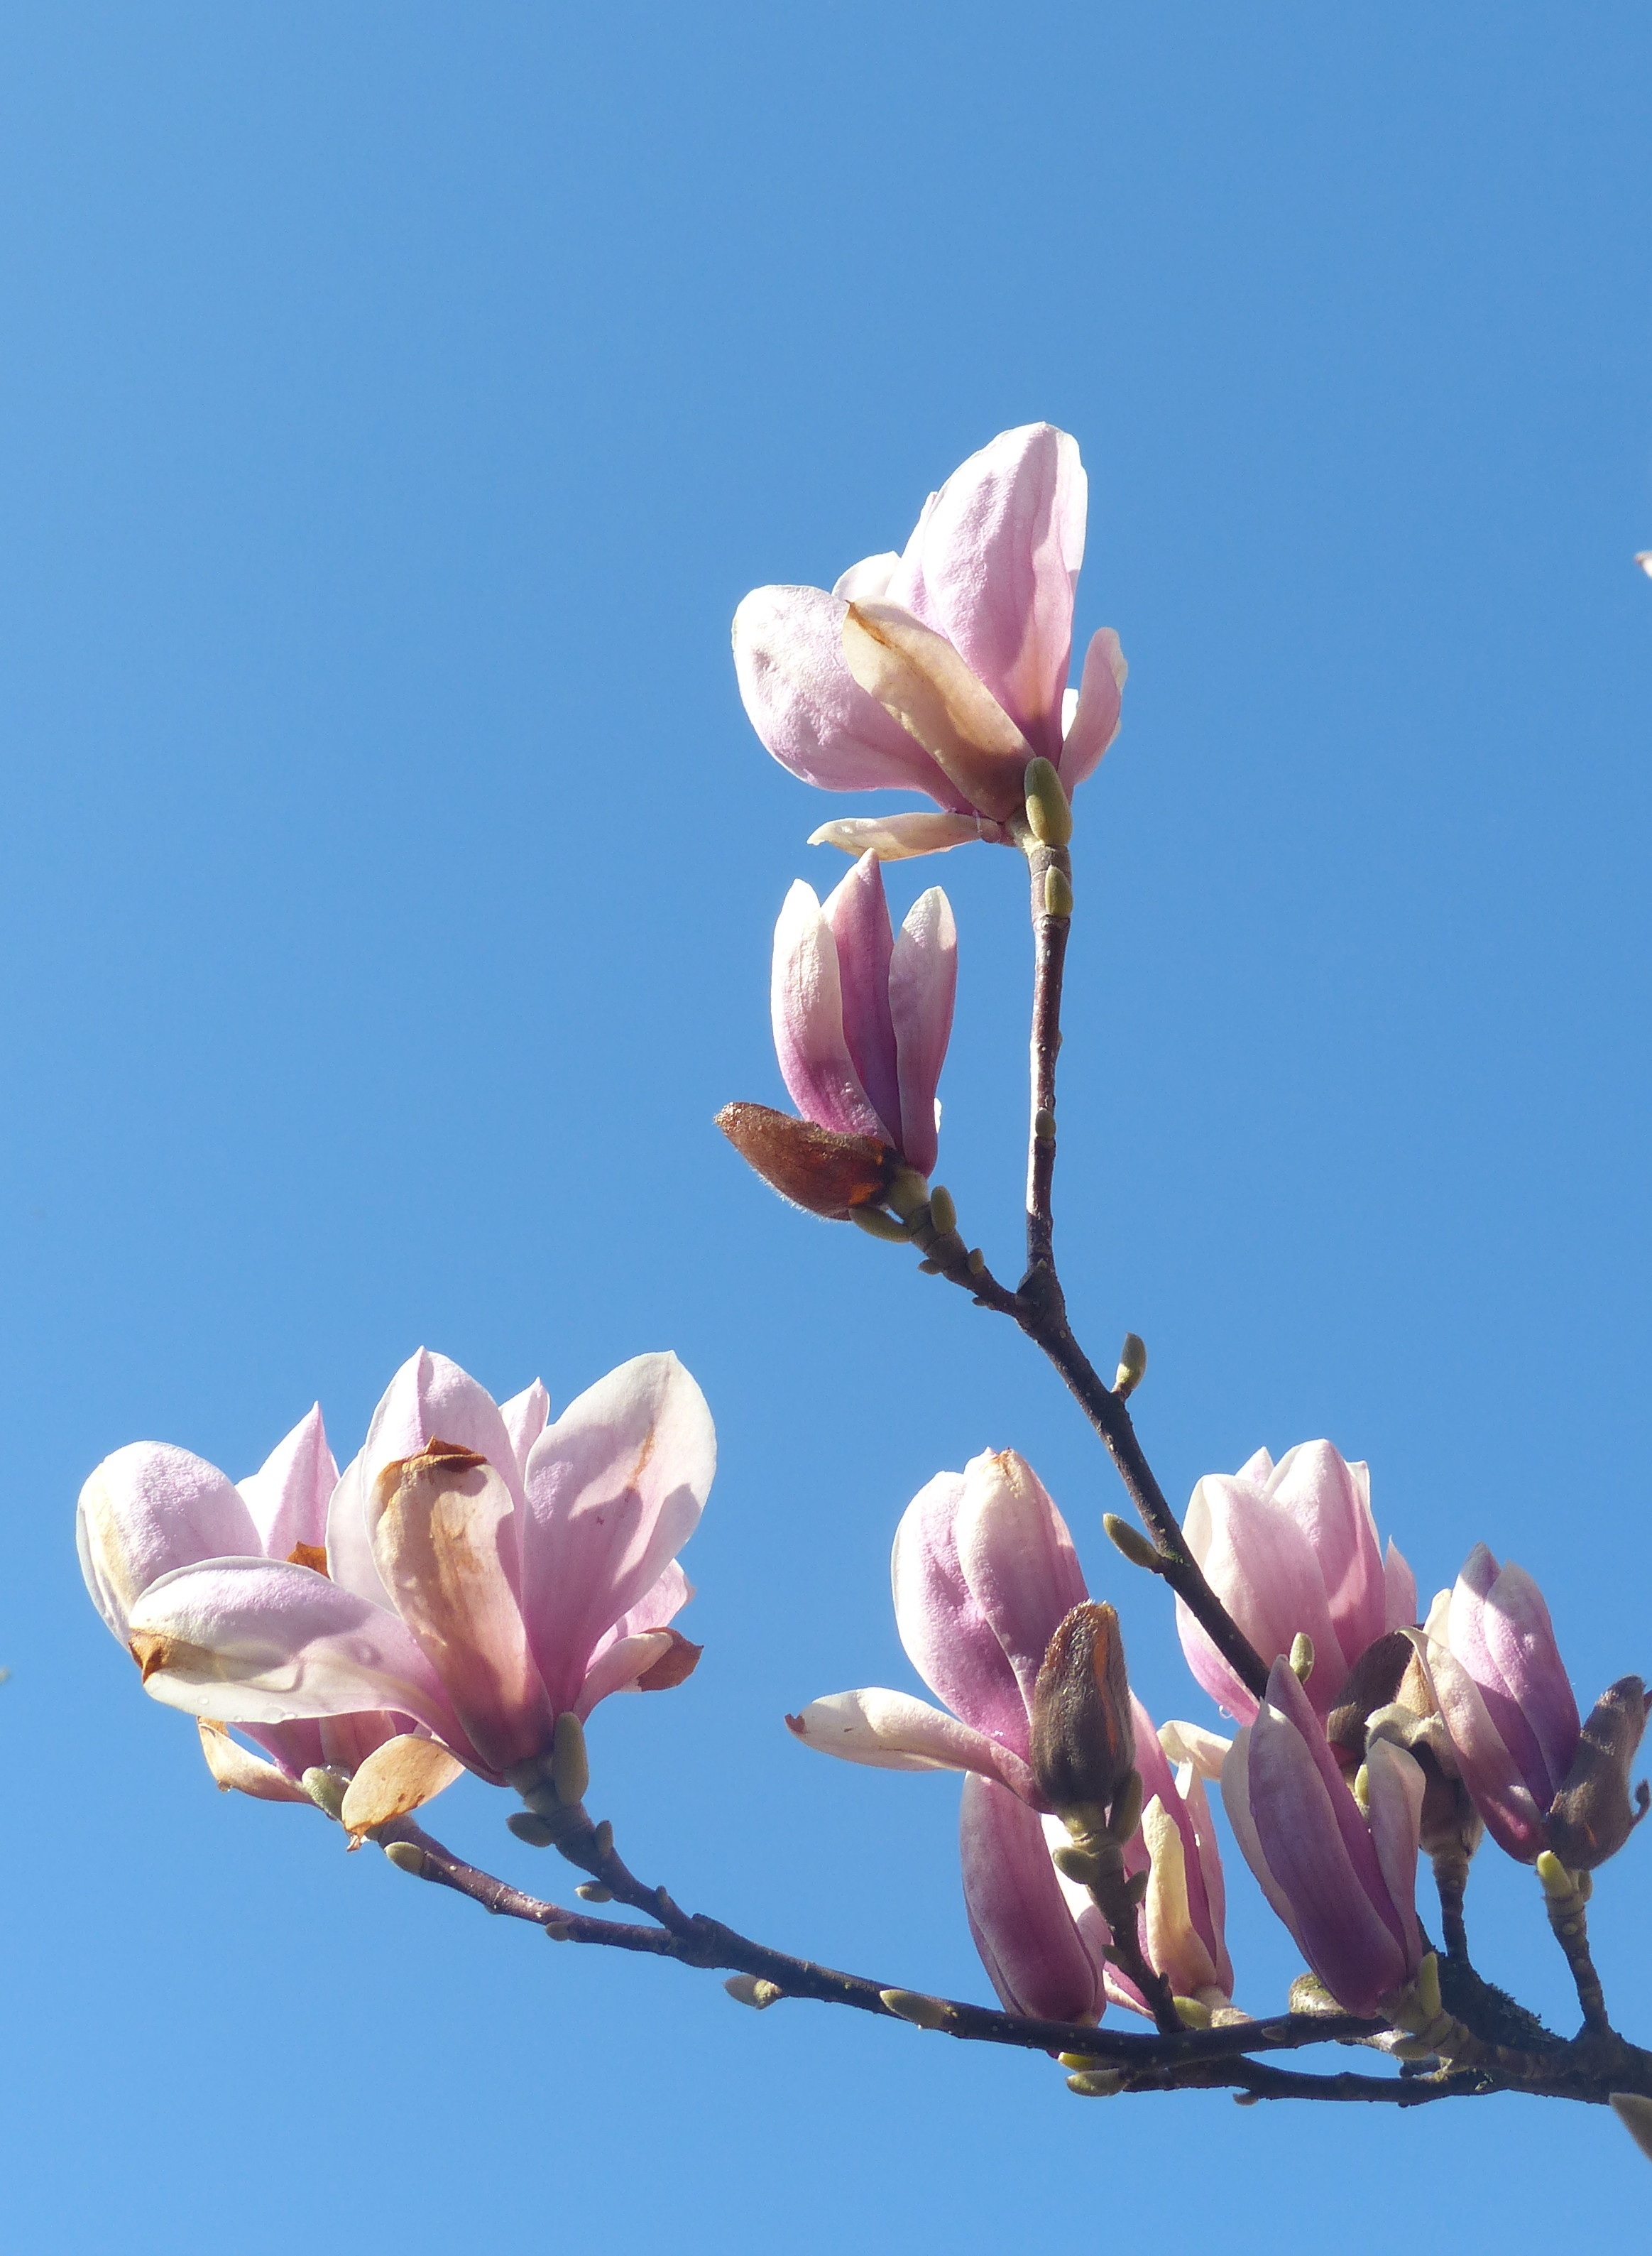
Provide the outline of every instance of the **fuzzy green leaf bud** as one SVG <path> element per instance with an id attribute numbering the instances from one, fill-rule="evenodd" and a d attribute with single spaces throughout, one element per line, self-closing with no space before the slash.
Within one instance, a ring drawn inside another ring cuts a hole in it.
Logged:
<path id="1" fill-rule="evenodd" d="M 1040 757 L 1030 761 L 1025 771 L 1023 784 L 1027 823 L 1037 842 L 1051 847 L 1066 846 L 1072 835 L 1073 825 L 1070 803 L 1058 772 L 1049 759 Z"/>
<path id="2" fill-rule="evenodd" d="M 935 1186 L 930 1196 L 930 1217 L 932 1227 L 938 1234 L 945 1235 L 955 1230 L 957 1223 L 957 1211 L 955 1203 L 949 1191 L 943 1186 Z"/>
<path id="3" fill-rule="evenodd" d="M 890 2013 L 922 2028 L 937 2030 L 947 2027 L 952 2020 L 951 2009 L 941 2000 L 928 1995 L 896 1989 L 880 1991 L 881 2000 Z"/>
<path id="4" fill-rule="evenodd" d="M 1045 873 L 1044 891 L 1044 909 L 1046 915 L 1054 918 L 1070 918 L 1073 912 L 1074 898 L 1071 882 L 1065 871 L 1052 866 Z"/>
<path id="5" fill-rule="evenodd" d="M 583 1726 L 577 1714 L 566 1710 L 556 1718 L 551 1761 L 552 1780 L 559 1801 L 569 1807 L 581 1802 L 589 1785 L 589 1766 Z"/>
<path id="6" fill-rule="evenodd" d="M 739 1972 L 728 1978 L 723 1985 L 728 1994 L 736 2001 L 759 2011 L 764 2010 L 784 1996 L 784 1992 L 779 1986 L 766 1979 Z"/>
<path id="7" fill-rule="evenodd" d="M 1312 1640 L 1305 1632 L 1297 1632 L 1293 1639 L 1289 1657 L 1290 1667 L 1299 1681 L 1305 1686 L 1312 1674 L 1315 1663 L 1315 1653 Z"/>
<path id="8" fill-rule="evenodd" d="M 1150 1573 L 1162 1574 L 1163 1563 L 1161 1555 L 1149 1539 L 1134 1526 L 1119 1516 L 1109 1512 L 1103 1515 L 1103 1529 L 1118 1551 L 1131 1563 Z"/>
<path id="9" fill-rule="evenodd" d="M 415 1844 L 399 1841 L 385 1844 L 383 1852 L 389 1861 L 399 1870 L 413 1877 L 424 1877 L 427 1861 L 425 1852 Z"/>
<path id="10" fill-rule="evenodd" d="M 1134 1332 L 1126 1334 L 1116 1370 L 1114 1390 L 1121 1399 L 1127 1399 L 1135 1389 L 1145 1374 L 1148 1357 L 1144 1342 Z"/>

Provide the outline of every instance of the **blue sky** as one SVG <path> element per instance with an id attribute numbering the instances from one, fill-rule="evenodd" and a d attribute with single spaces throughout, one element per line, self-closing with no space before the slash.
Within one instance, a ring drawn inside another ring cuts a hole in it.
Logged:
<path id="1" fill-rule="evenodd" d="M 712 1399 L 723 1470 L 689 1564 L 706 1661 L 680 1693 L 601 1711 L 593 1794 L 639 1869 L 765 1940 L 901 1982 L 984 1996 L 957 1894 L 954 1783 L 812 1763 L 780 1714 L 840 1685 L 909 1682 L 887 1599 L 888 1542 L 912 1491 L 985 1446 L 1022 1448 L 1064 1505 L 1153 1710 L 1209 1719 L 1152 1588 L 1128 1581 L 1098 1532 L 1119 1497 L 1086 1428 L 1029 1350 L 891 1250 L 785 1213 L 708 1127 L 727 1097 L 779 1097 L 765 1020 L 769 932 L 788 883 L 841 871 L 805 834 L 838 811 L 766 760 L 739 711 L 726 637 L 740 595 L 900 543 L 929 488 L 997 429 L 1042 416 L 1078 434 L 1093 483 L 1079 631 L 1114 624 L 1133 662 L 1123 735 L 1082 800 L 1058 1205 L 1070 1300 L 1099 1362 L 1128 1326 L 1150 1346 L 1138 1423 L 1167 1490 L 1318 1434 L 1371 1461 L 1377 1511 L 1432 1590 L 1482 1536 L 1540 1577 L 1581 1696 L 1652 1660 L 1648 1519 L 1647 766 L 1652 592 L 1628 560 L 1652 539 L 1651 34 L 1639 9 L 1265 7 L 14 7 L 0 26 L 0 631 L 4 733 L 0 1229 L 14 1470 L 0 1608 L 6 2041 L 0 2053 L 0 2211 L 16 2248 L 269 2251 L 667 2237 L 677 2249 L 990 2248 L 1073 2222 L 1270 2250 L 1303 2182 L 1405 2190 L 1338 2207 L 1339 2244 L 1375 2252 L 1409 2213 L 1466 2240 L 1628 2217 L 1647 2167 L 1606 2119 L 1508 2099 L 1395 2120 L 1187 2099 L 1079 2105 L 1050 2068 L 801 2006 L 742 2014 L 711 1979 L 545 1945 L 406 1881 L 305 1814 L 217 1797 L 183 1723 L 145 1702 L 79 1587 L 72 1501 L 101 1455 L 142 1435 L 249 1472 L 319 1394 L 343 1456 L 396 1364 L 424 1340 L 508 1394 L 539 1371 L 559 1402 L 630 1353 L 674 1345 Z M 959 913 L 963 971 L 940 1171 L 995 1258 L 1016 1225 L 1027 950 L 1015 865 L 985 850 L 891 877 L 897 906 L 938 876 Z M 1566 1991 L 1525 1874 L 1486 1851 L 1469 1901 L 1485 1969 L 1560 2016 Z M 1644 1843 L 1602 1877 L 1594 1925 L 1611 2002 L 1631 2032 L 1652 2027 Z M 1245 2003 L 1281 1996 L 1291 1953 L 1236 1874 L 1231 1935 Z M 530 1884 L 547 1875 L 469 1781 L 442 1808 L 453 1843 Z"/>

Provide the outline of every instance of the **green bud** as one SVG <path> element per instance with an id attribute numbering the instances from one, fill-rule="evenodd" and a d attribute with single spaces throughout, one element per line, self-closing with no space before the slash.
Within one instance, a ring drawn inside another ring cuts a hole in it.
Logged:
<path id="1" fill-rule="evenodd" d="M 1098 2097 L 1114 2096 L 1122 2089 L 1123 2080 L 1121 2073 L 1116 2069 L 1075 2073 L 1066 2077 L 1066 2084 L 1069 2090 L 1080 2097 Z"/>
<path id="2" fill-rule="evenodd" d="M 552 1821 L 535 1812 L 524 1810 L 510 1814 L 506 1820 L 508 1828 L 519 1841 L 537 1848 L 545 1848 L 552 1845 L 557 1836 L 558 1828 Z"/>
<path id="3" fill-rule="evenodd" d="M 786 1995 L 780 1987 L 769 1980 L 742 1973 L 727 1978 L 723 1985 L 728 1994 L 737 2001 L 761 2012 Z"/>
<path id="4" fill-rule="evenodd" d="M 1416 1984 L 1418 2006 L 1426 2022 L 1431 2022 L 1441 2014 L 1443 2008 L 1437 1954 L 1431 1950 L 1422 1960 Z"/>
<path id="5" fill-rule="evenodd" d="M 1132 1907 L 1139 1907 L 1145 1896 L 1150 1881 L 1150 1871 L 1142 1871 L 1130 1877 L 1125 1883 L 1124 1894 Z"/>
<path id="6" fill-rule="evenodd" d="M 979 1248 L 970 1250 L 967 1257 L 967 1267 L 970 1274 L 978 1277 L 983 1273 L 986 1266 L 984 1252 Z"/>
<path id="7" fill-rule="evenodd" d="M 1065 2068 L 1086 2073 L 1107 2072 L 1114 2064 L 1105 2056 L 1094 2056 L 1079 2053 L 1064 2052 L 1058 2055 L 1059 2064 Z"/>
<path id="8" fill-rule="evenodd" d="M 1552 1901 L 1564 1901 L 1577 1893 L 1574 1878 L 1551 1850 L 1544 1849 L 1536 1859 L 1535 1870 L 1546 1896 Z"/>
<path id="9" fill-rule="evenodd" d="M 905 1224 L 881 1209 L 870 1206 L 858 1206 L 850 1210 L 849 1219 L 867 1234 L 885 1241 L 906 1243 L 910 1241 L 910 1232 Z"/>
<path id="10" fill-rule="evenodd" d="M 1147 1366 L 1147 1350 L 1140 1336 L 1128 1332 L 1122 1343 L 1113 1390 L 1122 1399 L 1127 1399 L 1135 1389 L 1144 1376 Z"/>
<path id="11" fill-rule="evenodd" d="M 931 1192 L 930 1201 L 930 1218 L 932 1227 L 938 1234 L 945 1235 L 955 1230 L 957 1223 L 957 1209 L 953 1197 L 944 1186 L 938 1186 Z"/>
<path id="12" fill-rule="evenodd" d="M 384 1853 L 388 1860 L 399 1870 L 413 1877 L 424 1877 L 427 1861 L 425 1852 L 415 1844 L 397 1841 L 384 1844 Z"/>
<path id="13" fill-rule="evenodd" d="M 896 1989 L 880 1991 L 881 2000 L 890 2013 L 922 2028 L 937 2030 L 947 2027 L 952 2020 L 951 2009 L 942 2001 L 931 1996 Z"/>
<path id="14" fill-rule="evenodd" d="M 1093 1886 L 1098 1884 L 1104 1875 L 1105 1867 L 1100 1858 L 1090 1851 L 1072 1844 L 1062 1844 L 1051 1851 L 1052 1860 L 1063 1875 L 1080 1886 Z"/>
<path id="15" fill-rule="evenodd" d="M 1045 758 L 1036 758 L 1028 764 L 1023 779 L 1027 822 L 1037 842 L 1046 846 L 1061 847 L 1071 842 L 1073 826 L 1070 803 L 1056 767 Z"/>
<path id="16" fill-rule="evenodd" d="M 927 1180 L 912 1168 L 902 1168 L 892 1178 L 886 1195 L 887 1202 L 903 1220 L 910 1221 L 920 1216 L 931 1200 Z"/>
<path id="17" fill-rule="evenodd" d="M 1073 912 L 1074 899 L 1072 885 L 1066 874 L 1058 868 L 1052 867 L 1046 871 L 1044 881 L 1044 914 L 1053 918 L 1070 918 Z"/>
<path id="18" fill-rule="evenodd" d="M 1315 1654 L 1312 1640 L 1305 1632 L 1298 1632 L 1293 1639 L 1288 1665 L 1299 1681 L 1305 1686 L 1312 1673 L 1315 1663 Z"/>
<path id="19" fill-rule="evenodd" d="M 1195 2029 L 1203 2029 L 1212 2027 L 1212 2009 L 1198 1999 L 1177 1994 L 1173 1996 L 1172 2002 L 1177 2016 L 1185 2027 Z"/>
<path id="20" fill-rule="evenodd" d="M 1035 1140 L 1042 1145 L 1054 1145 L 1057 1136 L 1057 1123 L 1054 1112 L 1046 1109 L 1040 1109 L 1034 1115 L 1033 1130 Z"/>
<path id="21" fill-rule="evenodd" d="M 299 1783 L 316 1806 L 335 1822 L 340 1820 L 343 1801 L 349 1781 L 342 1773 L 334 1768 L 317 1766 L 306 1769 L 301 1775 Z"/>
<path id="22" fill-rule="evenodd" d="M 605 1859 L 612 1854 L 614 1844 L 614 1829 L 611 1821 L 605 1820 L 600 1822 L 594 1829 L 593 1839 L 595 1851 L 598 1856 Z"/>
<path id="23" fill-rule="evenodd" d="M 1109 1815 L 1107 1829 L 1108 1837 L 1121 1846 L 1132 1837 L 1140 1825 L 1143 1801 L 1143 1787 L 1140 1773 L 1133 1768 L 1120 1784 Z"/>
<path id="24" fill-rule="evenodd" d="M 565 1711 L 556 1718 L 551 1761 L 552 1780 L 559 1799 L 566 1805 L 577 1805 L 582 1801 L 589 1784 L 589 1766 L 582 1723 L 573 1711 Z"/>
<path id="25" fill-rule="evenodd" d="M 543 1930 L 547 1938 L 556 1942 L 566 1942 L 570 1940 L 571 1931 L 566 1922 L 554 1920 L 544 1922 Z"/>
<path id="26" fill-rule="evenodd" d="M 1122 1555 L 1133 1564 L 1150 1573 L 1163 1573 L 1163 1563 L 1161 1555 L 1149 1539 L 1130 1523 L 1110 1512 L 1103 1515 L 1103 1527 L 1109 1539 Z"/>
<path id="27" fill-rule="evenodd" d="M 588 1882 L 577 1885 L 575 1893 L 584 1900 L 595 1903 L 606 1903 L 613 1900 L 612 1890 L 599 1883 Z"/>

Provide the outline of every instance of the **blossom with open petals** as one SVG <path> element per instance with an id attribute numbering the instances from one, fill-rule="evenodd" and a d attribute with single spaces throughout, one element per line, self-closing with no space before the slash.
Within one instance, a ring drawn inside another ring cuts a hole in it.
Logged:
<path id="1" fill-rule="evenodd" d="M 1206 1475 L 1195 1487 L 1184 1523 L 1185 1541 L 1217 1596 L 1266 1663 L 1290 1653 L 1296 1636 L 1306 1632 L 1315 1654 L 1307 1696 L 1322 1720 L 1329 1715 L 1359 1658 L 1388 1630 L 1416 1623 L 1416 1577 L 1391 1540 L 1382 1555 L 1371 1512 L 1368 1467 L 1344 1460 L 1327 1441 L 1297 1444 L 1276 1463 L 1262 1449 L 1234 1475 Z M 1205 1690 L 1242 1722 L 1255 1715 L 1258 1702 L 1223 1659 L 1179 1597 L 1177 1625 L 1188 1666 Z"/>
<path id="2" fill-rule="evenodd" d="M 331 1491 L 323 1565 L 242 1553 L 174 1567 L 148 1583 L 128 1610 L 128 1638 L 152 1696 L 186 1710 L 259 1729 L 380 1707 L 406 1716 L 478 1774 L 498 1783 L 550 1758 L 559 1715 L 585 1717 L 609 1692 L 679 1682 L 699 1654 L 669 1624 L 691 1593 L 675 1555 L 696 1526 L 714 1470 L 714 1436 L 704 1397 L 673 1355 L 644 1355 L 608 1374 L 549 1424 L 543 1388 L 501 1407 L 456 1364 L 422 1350 L 401 1368 L 375 1413 L 365 1445 Z"/>
<path id="3" fill-rule="evenodd" d="M 1142 2002 L 1103 1956 L 1111 1935 L 1083 1891 L 1071 1899 L 1050 1853 L 1066 1837 L 1032 1770 L 1032 1724 L 1039 1674 L 1058 1631 L 1088 1593 L 1062 1515 L 1024 1458 L 1008 1451 L 982 1453 L 960 1473 L 940 1473 L 911 1502 L 898 1527 L 891 1565 L 897 1627 L 910 1660 L 948 1712 L 907 1694 L 875 1687 L 818 1699 L 787 1722 L 796 1736 L 819 1751 L 877 1767 L 964 1771 L 960 1843 L 967 1914 L 985 1967 L 1007 2008 L 1043 2018 L 1085 2021 L 1100 2017 L 1108 1996 L 1141 2009 Z M 1152 1868 L 1139 1935 L 1147 1958 L 1180 1990 L 1231 1995 L 1232 1971 L 1221 1937 L 1221 1879 L 1202 1786 L 1191 1773 L 1184 1787 L 1175 1780 L 1147 1712 L 1131 1698 L 1135 1761 L 1143 1783 L 1143 1823 L 1124 1849 L 1128 1873 Z"/>
<path id="4" fill-rule="evenodd" d="M 943 811 L 828 824 L 815 839 L 892 858 L 1004 835 L 1001 825 L 1022 807 L 1025 767 L 1036 755 L 1051 760 L 1069 793 L 1096 766 L 1117 730 L 1125 669 L 1116 635 L 1103 628 L 1091 640 L 1078 691 L 1067 689 L 1075 585 L 1084 551 L 1087 484 L 1074 440 L 1045 423 L 1006 431 L 970 458 L 929 499 L 903 553 L 869 557 L 844 573 L 833 589 L 771 585 L 748 595 L 735 615 L 734 645 L 741 694 L 755 729 L 771 755 L 805 780 L 834 791 L 889 787 L 920 791 Z"/>

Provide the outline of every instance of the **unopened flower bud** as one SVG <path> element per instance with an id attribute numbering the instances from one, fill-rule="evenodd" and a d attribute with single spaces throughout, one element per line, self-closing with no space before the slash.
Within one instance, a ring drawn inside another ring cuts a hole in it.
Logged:
<path id="1" fill-rule="evenodd" d="M 1139 1385 L 1146 1371 L 1148 1357 L 1144 1342 L 1134 1332 L 1127 1334 L 1121 1347 L 1114 1384 L 1114 1392 L 1122 1399 L 1127 1399 Z"/>
<path id="2" fill-rule="evenodd" d="M 1036 840 L 1045 846 L 1065 847 L 1072 839 L 1073 825 L 1070 803 L 1056 767 L 1046 758 L 1039 757 L 1028 763 L 1023 781 L 1027 823 Z"/>
<path id="3" fill-rule="evenodd" d="M 1135 1748 L 1128 1676 L 1116 1612 L 1110 1604 L 1086 1602 L 1072 1609 L 1055 1630 L 1039 1671 L 1033 1698 L 1030 1761 L 1040 1791 L 1058 1813 L 1080 1804 L 1110 1806 L 1134 1767 Z"/>
<path id="4" fill-rule="evenodd" d="M 1103 1527 L 1109 1539 L 1122 1555 L 1134 1565 L 1154 1574 L 1162 1573 L 1163 1565 L 1162 1555 L 1149 1539 L 1134 1526 L 1119 1516 L 1109 1512 L 1103 1515 Z"/>
<path id="5" fill-rule="evenodd" d="M 1590 1872 L 1618 1851 L 1647 1812 L 1652 1792 L 1643 1780 L 1637 1787 L 1633 1808 L 1629 1800 L 1628 1772 L 1641 1742 L 1652 1699 L 1637 1675 L 1620 1678 L 1607 1688 L 1582 1727 L 1578 1750 L 1565 1780 L 1550 1806 L 1544 1825 L 1550 1845 L 1565 1866 L 1575 1872 Z"/>
<path id="6" fill-rule="evenodd" d="M 857 1209 L 882 1200 L 898 1163 L 893 1152 L 875 1139 L 844 1133 L 751 1103 L 735 1103 L 725 1106 L 714 1122 L 751 1167 L 784 1198 L 826 1219 L 847 1219 Z"/>

